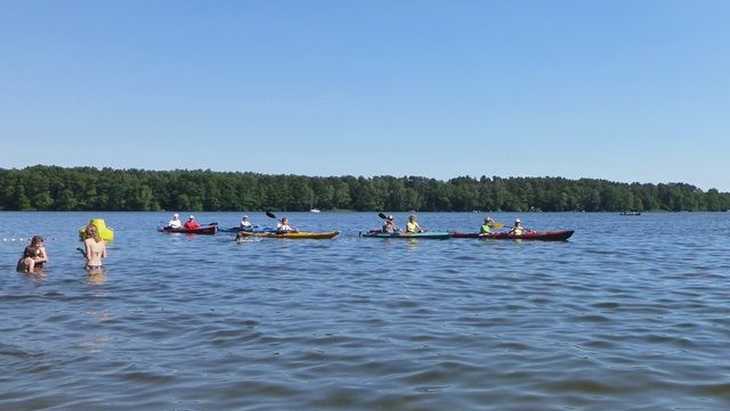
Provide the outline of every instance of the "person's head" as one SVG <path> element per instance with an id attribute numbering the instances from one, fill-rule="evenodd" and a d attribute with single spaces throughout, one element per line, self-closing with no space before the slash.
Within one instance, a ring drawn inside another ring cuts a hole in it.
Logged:
<path id="1" fill-rule="evenodd" d="M 521 221 L 520 219 L 516 219 L 514 225 L 516 227 L 521 225 Z"/>
<path id="2" fill-rule="evenodd" d="M 100 242 L 101 238 L 95 225 L 91 224 L 88 224 L 85 230 L 86 238 L 93 238 L 96 242 Z"/>
<path id="3" fill-rule="evenodd" d="M 242 218 L 242 221 L 247 221 L 249 217 L 246 215 L 245 214 Z"/>
<path id="4" fill-rule="evenodd" d="M 288 224 L 288 219 L 286 217 L 282 217 L 284 218 L 281 218 L 280 222 L 283 224 Z"/>
<path id="5" fill-rule="evenodd" d="M 409 219 L 410 222 L 415 222 L 416 220 L 416 216 L 414 215 L 410 215 L 408 219 Z"/>
<path id="6" fill-rule="evenodd" d="M 386 219 L 386 223 L 394 223 L 394 216 L 392 215 L 388 215 Z"/>
<path id="7" fill-rule="evenodd" d="M 180 214 L 177 213 L 173 214 L 173 219 L 177 220 L 178 218 L 179 220 L 179 215 Z"/>
<path id="8" fill-rule="evenodd" d="M 38 246 L 42 246 L 44 241 L 43 237 L 39 235 L 36 235 L 32 237 L 31 242 L 31 246 L 38 247 Z"/>
<path id="9" fill-rule="evenodd" d="M 196 218 L 192 215 L 190 215 L 188 219 L 190 221 L 196 220 L 194 219 Z"/>

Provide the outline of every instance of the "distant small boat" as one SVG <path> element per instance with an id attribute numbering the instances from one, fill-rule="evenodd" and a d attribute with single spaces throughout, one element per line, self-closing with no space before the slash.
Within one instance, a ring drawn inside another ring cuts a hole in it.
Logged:
<path id="1" fill-rule="evenodd" d="M 620 215 L 625 216 L 639 216 L 643 213 L 636 211 L 625 211 L 620 214 Z"/>
<path id="2" fill-rule="evenodd" d="M 321 211 L 319 209 L 313 208 L 309 210 L 311 211 L 309 212 L 314 213 L 320 213 Z"/>

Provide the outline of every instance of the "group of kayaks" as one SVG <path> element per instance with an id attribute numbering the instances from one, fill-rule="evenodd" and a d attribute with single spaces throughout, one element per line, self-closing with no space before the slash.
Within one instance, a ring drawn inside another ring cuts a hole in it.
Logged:
<path id="1" fill-rule="evenodd" d="M 377 230 L 372 230 L 365 232 L 360 232 L 359 236 L 365 238 L 398 239 L 432 239 L 436 240 L 459 239 L 523 240 L 544 241 L 567 241 L 573 234 L 574 230 L 550 231 L 528 231 L 521 234 L 515 234 L 507 232 L 496 232 L 483 234 L 479 233 L 449 232 L 428 232 L 414 233 L 398 232 L 390 233 Z M 162 227 L 158 231 L 169 233 L 177 233 L 207 235 L 214 235 L 218 232 L 235 232 L 237 240 L 252 238 L 297 239 L 332 239 L 338 235 L 339 231 L 322 231 L 318 232 L 308 231 L 290 231 L 282 232 L 267 228 L 261 229 L 245 230 L 235 227 L 219 230 L 217 222 L 194 229 Z"/>

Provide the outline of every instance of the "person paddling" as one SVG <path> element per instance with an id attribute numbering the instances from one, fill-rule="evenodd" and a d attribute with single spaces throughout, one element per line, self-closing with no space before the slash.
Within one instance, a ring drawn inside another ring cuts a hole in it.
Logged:
<path id="1" fill-rule="evenodd" d="M 182 228 L 183 224 L 179 218 L 179 214 L 175 213 L 170 221 L 168 222 L 167 227 L 171 228 L 176 229 Z"/>
<path id="2" fill-rule="evenodd" d="M 239 226 L 241 231 L 252 231 L 253 229 L 253 224 L 249 221 L 249 217 L 246 215 L 244 215 L 241 220 Z"/>
<path id="3" fill-rule="evenodd" d="M 200 224 L 198 223 L 193 215 L 190 215 L 188 219 L 184 225 L 185 230 L 195 230 L 199 228 L 200 228 Z"/>
<path id="4" fill-rule="evenodd" d="M 277 224 L 276 232 L 291 232 L 296 231 L 296 229 L 289 225 L 288 219 L 284 216 Z"/>
<path id="5" fill-rule="evenodd" d="M 484 219 L 484 223 L 480 226 L 480 234 L 487 234 L 491 232 L 491 230 L 494 226 L 495 222 L 492 218 L 488 217 Z"/>
<path id="6" fill-rule="evenodd" d="M 416 220 L 416 216 L 414 215 L 410 215 L 408 221 L 406 225 L 406 232 L 409 233 L 421 233 L 425 231 L 421 228 L 421 227 Z"/>
<path id="7" fill-rule="evenodd" d="M 385 233 L 396 233 L 400 231 L 399 227 L 395 224 L 394 216 L 393 215 L 389 215 L 385 220 L 383 225 L 382 228 L 382 232 Z"/>
<path id="8" fill-rule="evenodd" d="M 517 236 L 521 236 L 522 235 L 527 231 L 528 231 L 522 224 L 521 220 L 520 219 L 516 219 L 514 225 L 510 231 L 509 230 L 509 234 Z"/>

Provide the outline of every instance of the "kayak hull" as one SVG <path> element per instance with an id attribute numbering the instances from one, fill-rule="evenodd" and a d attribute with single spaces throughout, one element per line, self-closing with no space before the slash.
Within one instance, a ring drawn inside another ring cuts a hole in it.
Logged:
<path id="1" fill-rule="evenodd" d="M 223 233 L 240 233 L 241 231 L 252 232 L 271 232 L 275 231 L 272 227 L 261 227 L 256 225 L 250 228 L 244 229 L 240 228 L 242 227 L 220 228 L 219 227 L 218 232 Z"/>
<path id="2" fill-rule="evenodd" d="M 280 233 L 274 232 L 256 232 L 240 231 L 237 235 L 237 239 L 246 238 L 264 238 L 287 239 L 331 239 L 337 236 L 339 233 L 338 231 L 318 232 L 307 232 L 303 231 L 291 232 L 284 232 Z"/>
<path id="3" fill-rule="evenodd" d="M 470 233 L 454 232 L 450 232 L 449 234 L 451 238 L 460 239 L 474 239 L 479 238 L 481 234 L 479 233 Z"/>
<path id="4" fill-rule="evenodd" d="M 414 233 L 384 233 L 380 231 L 372 231 L 364 233 L 360 233 L 361 237 L 372 238 L 395 239 L 427 239 L 444 240 L 450 238 L 450 234 L 446 232 L 436 232 Z"/>
<path id="5" fill-rule="evenodd" d="M 212 235 L 216 234 L 217 230 L 218 230 L 216 225 L 211 225 L 209 226 L 203 226 L 199 228 L 191 230 L 183 228 L 177 228 L 163 227 L 159 229 L 160 232 L 171 233 L 195 234 L 202 235 Z"/>
<path id="6" fill-rule="evenodd" d="M 479 236 L 480 239 L 503 240 L 520 240 L 543 241 L 566 241 L 573 235 L 574 231 L 572 230 L 564 230 L 562 231 L 540 232 L 529 232 L 518 236 L 505 232 L 484 234 Z"/>

